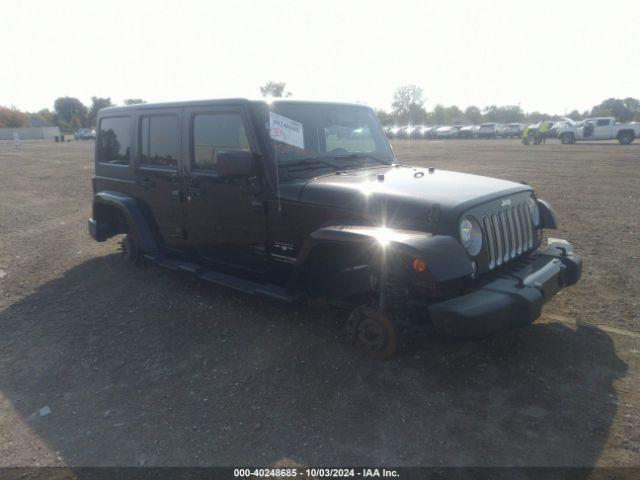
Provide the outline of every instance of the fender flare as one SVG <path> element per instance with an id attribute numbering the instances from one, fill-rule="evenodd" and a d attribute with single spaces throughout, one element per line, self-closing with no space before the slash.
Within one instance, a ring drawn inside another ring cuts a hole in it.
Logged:
<path id="1" fill-rule="evenodd" d="M 129 227 L 136 237 L 143 251 L 149 253 L 157 253 L 159 249 L 151 229 L 136 199 L 129 195 L 118 192 L 110 191 L 102 191 L 94 194 L 94 217 L 95 215 L 95 205 L 105 205 L 117 208 L 123 215 Z"/>
<path id="2" fill-rule="evenodd" d="M 385 258 L 404 258 L 410 260 L 416 258 L 422 258 L 427 263 L 427 270 L 433 281 L 442 282 L 466 276 L 474 273 L 470 258 L 460 243 L 453 237 L 446 235 L 436 235 L 425 232 L 366 226 L 329 226 L 314 231 L 308 238 L 300 252 L 296 261 L 290 285 L 295 285 L 302 275 L 307 261 L 318 246 L 326 244 L 349 246 L 359 246 L 363 249 L 371 249 L 374 255 L 381 255 L 383 251 L 392 251 L 401 255 L 397 256 L 385 255 Z"/>
<path id="3" fill-rule="evenodd" d="M 558 224 L 556 215 L 549 203 L 541 199 L 536 199 L 537 204 L 540 212 L 540 227 L 548 229 L 557 229 Z"/>

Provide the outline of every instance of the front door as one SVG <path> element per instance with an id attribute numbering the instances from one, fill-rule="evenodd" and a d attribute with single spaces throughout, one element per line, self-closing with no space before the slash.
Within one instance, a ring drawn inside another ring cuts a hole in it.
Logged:
<path id="1" fill-rule="evenodd" d="M 592 121 L 586 121 L 583 128 L 583 137 L 586 138 L 592 138 L 594 134 L 594 122 Z"/>
<path id="2" fill-rule="evenodd" d="M 251 151 L 250 135 L 245 116 L 240 107 L 193 107 L 185 110 L 185 126 L 189 140 L 187 173 L 185 177 L 186 232 L 190 248 L 201 260 L 216 267 L 239 269 L 252 276 L 260 276 L 265 268 L 266 216 L 260 193 L 259 177 L 243 178 L 220 178 L 217 173 L 217 158 L 219 154 L 231 151 Z"/>
<path id="3" fill-rule="evenodd" d="M 160 111 L 141 112 L 138 118 L 137 153 L 137 195 L 153 220 L 153 225 L 164 249 L 174 251 L 181 251 L 184 247 L 183 211 L 181 186 L 182 180 L 179 173 L 180 153 L 180 109 L 164 109 Z"/>

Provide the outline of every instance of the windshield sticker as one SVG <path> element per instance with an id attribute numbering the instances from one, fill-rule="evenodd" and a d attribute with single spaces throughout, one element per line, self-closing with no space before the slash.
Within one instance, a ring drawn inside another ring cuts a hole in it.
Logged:
<path id="1" fill-rule="evenodd" d="M 270 112 L 270 116 L 269 121 L 270 137 L 274 140 L 297 147 L 304 150 L 303 126 L 301 123 L 283 116 Z"/>

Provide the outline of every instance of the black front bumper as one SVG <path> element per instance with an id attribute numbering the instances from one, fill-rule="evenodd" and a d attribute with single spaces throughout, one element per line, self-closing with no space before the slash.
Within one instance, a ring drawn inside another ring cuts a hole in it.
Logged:
<path id="1" fill-rule="evenodd" d="M 573 253 L 573 249 L 569 243 L 551 243 L 545 250 L 536 252 L 490 274 L 490 278 L 471 290 L 459 296 L 430 306 L 429 311 L 431 321 L 436 332 L 448 336 L 459 338 L 475 338 L 485 336 L 498 331 L 529 325 L 540 316 L 542 305 L 548 301 L 561 289 L 574 284 L 579 280 L 582 269 L 582 259 Z"/>

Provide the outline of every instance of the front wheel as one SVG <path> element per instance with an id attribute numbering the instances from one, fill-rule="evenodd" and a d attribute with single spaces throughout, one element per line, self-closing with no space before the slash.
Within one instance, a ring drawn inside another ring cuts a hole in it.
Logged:
<path id="1" fill-rule="evenodd" d="M 575 138 L 572 134 L 568 133 L 566 133 L 560 135 L 560 140 L 562 144 L 571 144 L 575 143 Z"/>
<path id="2" fill-rule="evenodd" d="M 398 348 L 398 330 L 396 326 L 386 313 L 374 307 L 362 305 L 355 308 L 350 315 L 347 321 L 347 332 L 350 342 L 364 353 L 371 358 L 378 360 L 385 360 L 391 358 L 396 352 Z"/>

